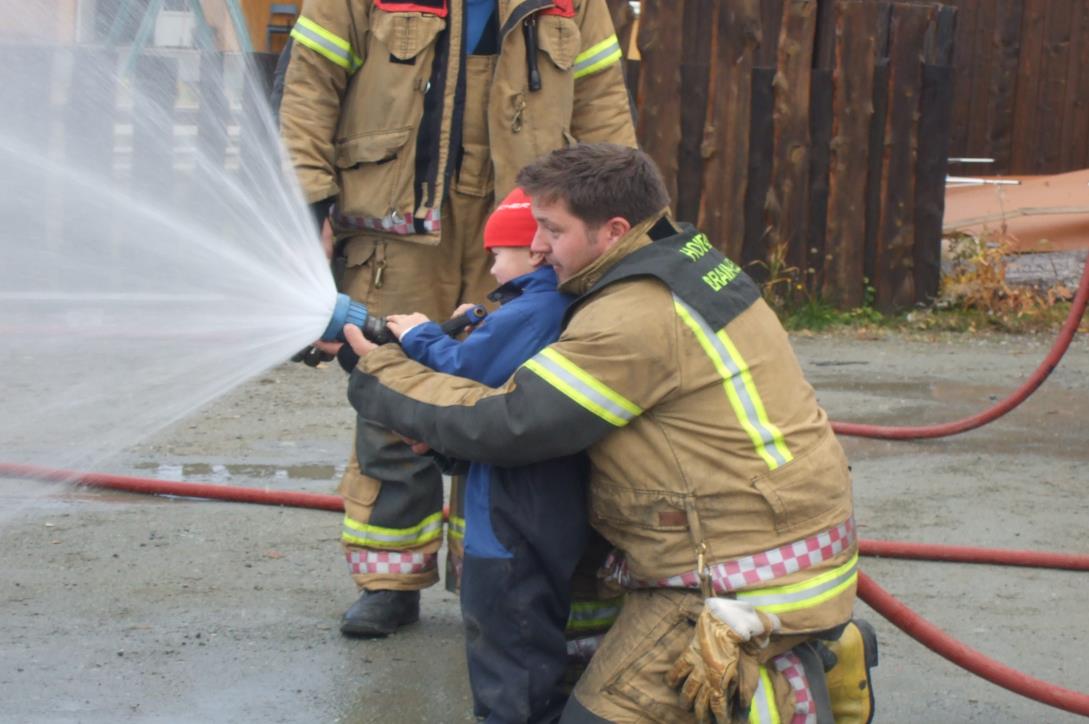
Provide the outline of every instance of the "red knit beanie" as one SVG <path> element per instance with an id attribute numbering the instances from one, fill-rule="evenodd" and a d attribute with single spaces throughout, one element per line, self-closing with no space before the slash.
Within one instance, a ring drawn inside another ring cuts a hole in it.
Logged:
<path id="1" fill-rule="evenodd" d="M 489 217 L 484 228 L 484 247 L 526 247 L 530 246 L 537 230 L 537 224 L 531 212 L 530 199 L 521 188 L 517 187 L 506 196 Z"/>

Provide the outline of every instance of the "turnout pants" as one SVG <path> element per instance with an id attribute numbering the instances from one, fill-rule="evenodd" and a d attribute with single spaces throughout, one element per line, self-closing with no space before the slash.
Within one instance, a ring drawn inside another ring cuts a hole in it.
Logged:
<path id="1" fill-rule="evenodd" d="M 490 261 L 482 243 L 483 225 L 495 201 L 484 114 L 492 62 L 471 62 L 465 113 L 461 172 L 451 184 L 442 208 L 440 244 L 432 246 L 364 232 L 349 237 L 345 246 L 346 266 L 340 290 L 366 305 L 370 314 L 422 312 L 434 320 L 443 321 L 462 302 L 484 303 L 495 282 L 488 272 Z M 360 419 L 353 453 L 337 490 L 346 504 L 341 540 L 351 574 L 360 589 L 419 590 L 438 581 L 437 555 L 442 539 L 442 482 L 439 470 L 428 458 L 414 455 L 394 433 Z M 462 548 L 457 517 L 451 516 L 450 551 L 455 567 Z"/>
<path id="2" fill-rule="evenodd" d="M 561 724 L 641 723 L 654 722 L 687 723 L 696 721 L 694 712 L 683 708 L 678 690 L 667 686 L 666 675 L 691 643 L 696 620 L 704 605 L 701 593 L 670 589 L 628 590 L 618 618 L 603 640 L 585 673 L 578 682 L 564 712 Z M 761 667 L 761 682 L 754 697 L 748 721 L 759 723 L 819 724 L 827 720 L 813 694 L 824 689 L 823 671 L 817 659 L 806 651 L 806 637 L 795 636 L 788 639 L 772 638 L 771 647 L 780 651 Z"/>

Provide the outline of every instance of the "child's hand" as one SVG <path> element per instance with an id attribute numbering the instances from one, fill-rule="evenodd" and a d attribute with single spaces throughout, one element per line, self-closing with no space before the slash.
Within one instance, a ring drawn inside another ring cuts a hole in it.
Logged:
<path id="1" fill-rule="evenodd" d="M 408 315 L 400 314 L 387 315 L 386 320 L 388 329 L 395 335 L 398 340 L 402 339 L 403 335 L 413 328 L 419 325 L 431 321 L 428 317 L 421 313 L 406 314 Z"/>
<path id="2" fill-rule="evenodd" d="M 470 303 L 464 303 L 455 309 L 450 318 L 452 319 L 466 313 L 477 305 Z"/>

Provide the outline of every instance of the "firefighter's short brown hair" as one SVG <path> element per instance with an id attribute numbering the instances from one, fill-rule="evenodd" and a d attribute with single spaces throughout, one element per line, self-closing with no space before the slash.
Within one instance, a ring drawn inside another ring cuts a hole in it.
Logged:
<path id="1" fill-rule="evenodd" d="M 632 226 L 661 212 L 669 203 L 669 196 L 660 172 L 652 159 L 640 149 L 609 143 L 574 144 L 555 150 L 523 168 L 517 176 L 517 183 L 531 197 L 539 198 L 549 204 L 563 199 L 571 213 L 593 229 L 613 217 L 625 218 Z"/>

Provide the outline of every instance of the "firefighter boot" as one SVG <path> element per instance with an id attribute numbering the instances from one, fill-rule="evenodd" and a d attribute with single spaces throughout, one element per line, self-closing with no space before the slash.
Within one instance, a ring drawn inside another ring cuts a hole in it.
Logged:
<path id="1" fill-rule="evenodd" d="M 838 724 L 868 724 L 872 719 L 875 706 L 870 669 L 878 664 L 877 638 L 873 627 L 864 620 L 855 619 L 848 623 L 839 639 L 825 645 L 836 656 L 836 663 L 825 674 L 834 721 Z"/>
<path id="2" fill-rule="evenodd" d="M 364 590 L 358 599 L 343 616 L 340 628 L 341 633 L 348 636 L 371 637 L 383 637 L 392 633 L 401 626 L 416 622 L 419 618 L 419 610 L 420 594 L 418 590 L 408 591 L 384 590 Z"/>

